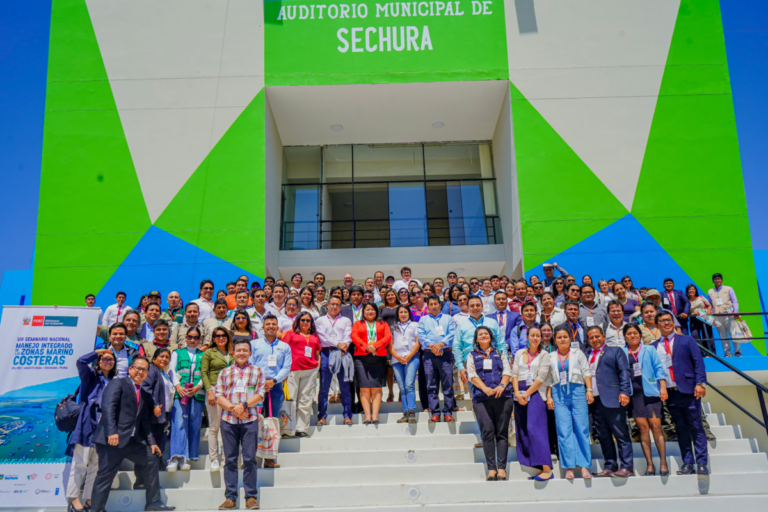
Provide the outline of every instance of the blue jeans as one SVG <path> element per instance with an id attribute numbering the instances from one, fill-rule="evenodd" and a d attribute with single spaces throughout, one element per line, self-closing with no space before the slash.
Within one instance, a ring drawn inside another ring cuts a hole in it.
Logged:
<path id="1" fill-rule="evenodd" d="M 182 405 L 180 399 L 176 397 L 172 410 L 172 416 L 170 441 L 170 457 L 183 457 L 187 459 L 197 460 L 199 456 L 200 434 L 204 402 L 191 397 L 187 405 Z"/>
<path id="2" fill-rule="evenodd" d="M 416 375 L 420 365 L 420 358 L 418 352 L 404 365 L 398 362 L 393 357 L 391 365 L 395 375 L 397 382 L 402 394 L 403 411 L 407 412 L 415 409 L 415 387 Z"/>
<path id="3" fill-rule="evenodd" d="M 320 390 L 318 400 L 318 420 L 327 417 L 328 396 L 333 375 L 329 366 L 329 357 L 332 350 L 339 350 L 326 347 L 321 350 L 320 371 Z M 342 396 L 343 414 L 345 418 L 352 418 L 352 399 L 349 382 L 345 380 L 342 369 L 337 375 L 340 391 Z"/>
<path id="4" fill-rule="evenodd" d="M 571 383 L 565 386 L 558 384 L 552 386 L 552 397 L 555 404 L 555 416 L 561 466 L 566 469 L 573 469 L 577 466 L 584 468 L 591 469 L 592 465 L 592 459 L 589 435 L 589 413 L 585 385 Z"/>

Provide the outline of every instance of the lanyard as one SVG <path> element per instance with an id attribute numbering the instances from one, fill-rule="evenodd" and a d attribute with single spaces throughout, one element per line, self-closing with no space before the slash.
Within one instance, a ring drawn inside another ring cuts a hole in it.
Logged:
<path id="1" fill-rule="evenodd" d="M 568 322 L 568 325 L 571 331 L 573 340 L 574 338 L 575 340 L 578 332 L 578 324 L 573 324 L 570 322 Z M 573 326 L 576 325 L 576 327 Z"/>
<path id="2" fill-rule="evenodd" d="M 599 356 L 605 347 L 605 343 L 599 350 L 595 351 L 593 349 L 592 357 L 591 355 L 590 365 L 594 363 L 597 357 L 599 357 Z"/>
<path id="3" fill-rule="evenodd" d="M 476 328 L 483 325 L 484 318 L 482 315 L 478 321 L 477 321 L 472 317 L 470 316 L 469 318 L 475 327 Z"/>
<path id="4" fill-rule="evenodd" d="M 641 352 L 642 348 L 642 344 L 638 346 L 638 348 L 637 353 L 633 353 L 631 349 L 628 349 L 629 353 L 633 356 L 637 364 L 639 361 L 639 356 Z"/>
<path id="5" fill-rule="evenodd" d="M 340 316 L 341 315 L 336 316 L 332 321 L 330 315 L 326 315 L 326 317 L 331 325 L 331 330 L 334 330 L 335 326 L 335 323 L 339 320 Z"/>
<path id="6" fill-rule="evenodd" d="M 368 336 L 368 343 L 373 345 L 376 341 L 376 323 L 374 322 L 370 322 L 366 321 L 366 324 Z"/>
<path id="7" fill-rule="evenodd" d="M 305 339 L 307 347 L 310 343 L 310 336 L 312 335 L 308 334 L 300 333 Z"/>
<path id="8" fill-rule="evenodd" d="M 397 329 L 400 333 L 403 336 L 411 323 L 410 319 L 408 322 L 404 323 L 398 323 Z"/>
<path id="9" fill-rule="evenodd" d="M 564 357 L 563 358 L 558 350 L 558 360 L 560 364 L 561 369 L 561 373 L 565 371 L 565 362 L 569 360 L 570 354 L 570 347 L 567 353 L 566 353 Z"/>
<path id="10" fill-rule="evenodd" d="M 528 351 L 525 352 L 526 358 L 524 359 L 528 359 L 528 361 L 524 361 L 527 365 L 528 369 L 528 373 L 530 376 L 531 370 L 531 365 L 532 363 L 539 354 L 540 353 L 540 349 L 538 349 L 535 355 L 531 356 L 530 352 Z"/>
<path id="11" fill-rule="evenodd" d="M 222 326 L 225 321 L 226 323 L 227 318 L 221 319 L 216 318 L 217 324 L 218 322 L 218 327 L 220 327 Z"/>
<path id="12" fill-rule="evenodd" d="M 502 312 L 498 312 L 497 315 L 499 325 L 503 328 L 505 324 L 506 319 L 506 315 Z"/>
<path id="13" fill-rule="evenodd" d="M 263 325 L 263 315 L 259 314 L 254 307 L 252 319 L 254 315 Z"/>
<path id="14" fill-rule="evenodd" d="M 190 370 L 189 383 L 193 382 L 194 373 L 196 365 L 197 358 L 200 351 L 196 349 L 194 357 L 192 360 L 192 364 Z"/>
<path id="15" fill-rule="evenodd" d="M 361 320 L 362 316 L 362 305 L 358 307 L 353 306 L 352 305 L 353 312 L 353 316 L 355 320 L 356 321 Z"/>

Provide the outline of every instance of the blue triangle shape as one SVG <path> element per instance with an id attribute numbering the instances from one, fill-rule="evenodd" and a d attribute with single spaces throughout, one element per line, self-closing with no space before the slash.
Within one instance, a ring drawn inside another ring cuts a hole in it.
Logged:
<path id="1" fill-rule="evenodd" d="M 619 279 L 628 274 L 637 288 L 645 287 L 663 290 L 663 280 L 668 277 L 674 279 L 676 289 L 684 290 L 688 284 L 696 284 L 690 277 L 630 213 L 603 229 L 552 258 L 551 262 L 556 262 L 563 268 L 576 277 L 576 282 L 580 284 L 585 273 L 591 276 L 596 286 L 600 279 Z M 762 355 L 750 344 L 742 344 L 743 356 L 757 356 Z M 543 276 L 543 268 L 537 267 L 526 272 L 527 279 L 534 275 Z M 715 343 L 719 355 L 723 356 L 720 341 Z"/>
<path id="2" fill-rule="evenodd" d="M 171 291 L 178 291 L 185 305 L 198 297 L 200 282 L 204 279 L 213 280 L 216 291 L 224 289 L 227 282 L 234 281 L 241 275 L 246 274 L 252 283 L 255 279 L 263 285 L 263 279 L 238 267 L 153 225 L 145 234 L 97 295 L 97 305 L 103 309 L 115 302 L 115 297 L 118 291 L 124 291 L 127 295 L 126 303 L 135 309 L 141 296 L 153 290 L 161 291 L 163 299 L 163 308 L 168 307 L 164 300 Z"/>

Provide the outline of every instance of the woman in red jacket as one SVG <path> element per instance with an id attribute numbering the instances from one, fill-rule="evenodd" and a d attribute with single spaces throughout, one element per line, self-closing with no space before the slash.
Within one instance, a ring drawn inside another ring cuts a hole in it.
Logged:
<path id="1" fill-rule="evenodd" d="M 355 364 L 355 372 L 360 386 L 360 397 L 365 415 L 364 425 L 368 425 L 372 423 L 377 426 L 379 422 L 378 416 L 382 397 L 382 387 L 386 385 L 387 365 L 387 348 L 391 341 L 391 332 L 387 323 L 379 319 L 379 312 L 377 307 L 373 302 L 368 302 L 363 305 L 363 318 L 352 325 L 351 339 L 355 347 L 353 355 Z"/>

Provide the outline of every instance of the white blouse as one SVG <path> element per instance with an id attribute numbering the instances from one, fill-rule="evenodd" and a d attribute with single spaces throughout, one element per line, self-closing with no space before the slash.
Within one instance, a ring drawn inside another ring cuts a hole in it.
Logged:
<path id="1" fill-rule="evenodd" d="M 418 323 L 416 322 L 410 321 L 406 324 L 402 324 L 396 321 L 391 330 L 392 336 L 392 341 L 394 352 L 401 356 L 405 356 L 410 353 L 417 341 L 417 335 Z"/>
<path id="2" fill-rule="evenodd" d="M 581 350 L 571 350 L 569 357 L 569 369 L 568 382 L 578 384 L 585 385 L 584 377 L 592 377 L 593 373 L 589 366 L 587 358 Z M 547 386 L 554 386 L 560 384 L 559 374 L 561 370 L 558 353 L 557 351 L 550 354 L 550 371 Z"/>
<path id="3" fill-rule="evenodd" d="M 546 385 L 549 376 L 551 363 L 550 358 L 550 354 L 541 349 L 538 354 L 530 363 L 526 362 L 528 348 L 517 350 L 514 358 L 514 362 L 512 372 L 514 377 L 524 381 L 529 373 L 534 376 L 534 379 L 543 384 L 539 387 L 538 392 L 542 399 L 546 401 Z"/>

